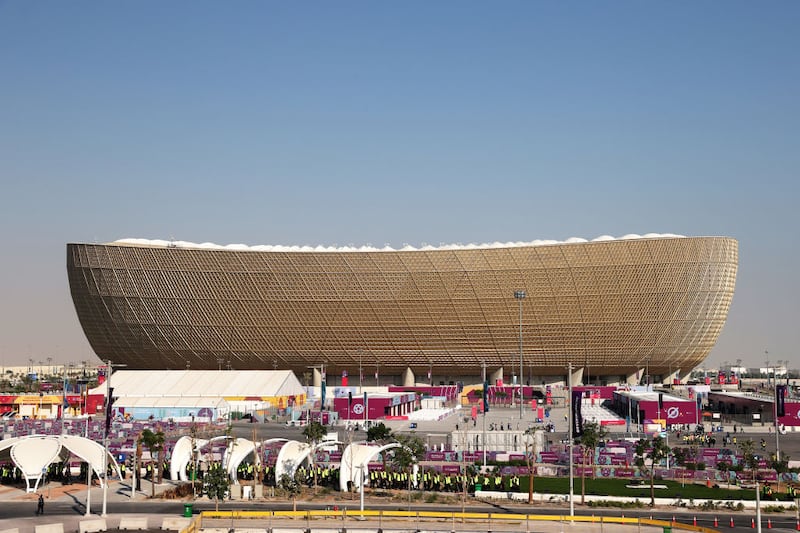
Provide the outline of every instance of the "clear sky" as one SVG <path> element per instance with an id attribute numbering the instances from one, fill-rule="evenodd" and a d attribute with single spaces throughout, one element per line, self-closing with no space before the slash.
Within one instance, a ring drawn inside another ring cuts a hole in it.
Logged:
<path id="1" fill-rule="evenodd" d="M 800 150 L 800 1 L 572 2 L 501 1 L 307 2 L 81 2 L 0 0 L 0 317 L 0 357 L 4 365 L 95 360 L 75 317 L 65 273 L 66 242 L 106 242 L 129 237 L 252 244 L 403 245 L 556 239 L 651 232 L 734 236 L 740 243 L 739 277 L 728 322 L 708 362 L 790 360 L 797 368 L 800 324 L 798 221 Z"/>

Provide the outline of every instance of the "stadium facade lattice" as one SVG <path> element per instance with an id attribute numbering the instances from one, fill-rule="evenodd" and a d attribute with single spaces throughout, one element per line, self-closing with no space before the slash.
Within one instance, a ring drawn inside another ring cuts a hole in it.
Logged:
<path id="1" fill-rule="evenodd" d="M 324 364 L 330 374 L 380 375 L 381 384 L 427 380 L 430 371 L 435 381 L 481 376 L 483 363 L 491 374 L 516 375 L 519 371 L 521 337 L 524 381 L 564 375 L 570 363 L 592 382 L 632 381 L 644 375 L 663 378 L 686 374 L 705 359 L 722 330 L 733 297 L 738 261 L 738 243 L 732 238 L 647 235 L 572 241 L 389 249 L 215 246 L 179 242 L 128 240 L 105 244 L 67 244 L 67 268 L 71 293 L 79 321 L 93 350 L 100 358 L 135 369 L 290 369 L 301 374 Z M 516 291 L 525 291 L 525 298 L 515 298 Z"/>

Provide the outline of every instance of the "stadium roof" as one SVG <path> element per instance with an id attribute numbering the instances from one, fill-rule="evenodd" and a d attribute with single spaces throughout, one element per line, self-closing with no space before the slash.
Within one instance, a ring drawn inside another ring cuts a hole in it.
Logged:
<path id="1" fill-rule="evenodd" d="M 379 248 L 369 245 L 359 247 L 352 245 L 341 247 L 337 246 L 263 245 L 250 246 L 243 244 L 236 244 L 220 245 L 208 242 L 198 244 L 186 241 L 166 240 L 156 240 L 136 238 L 127 238 L 114 241 L 111 245 L 124 245 L 200 249 L 236 251 L 275 252 L 377 252 L 451 250 L 524 247 L 560 244 L 585 243 L 590 241 L 583 238 L 573 237 L 565 241 L 549 240 L 537 240 L 526 242 L 498 242 L 479 244 L 442 244 L 435 246 L 424 244 L 419 248 L 406 244 L 398 250 L 388 245 Z M 614 240 L 650 239 L 667 238 L 686 238 L 682 235 L 670 234 L 649 233 L 644 235 L 628 234 L 618 238 L 606 234 L 595 238 L 591 242 L 598 242 Z"/>

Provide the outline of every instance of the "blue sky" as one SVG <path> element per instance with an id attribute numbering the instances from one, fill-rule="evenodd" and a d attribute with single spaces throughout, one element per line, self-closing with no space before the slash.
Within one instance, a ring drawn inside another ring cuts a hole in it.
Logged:
<path id="1" fill-rule="evenodd" d="M 95 359 L 74 316 L 65 273 L 66 242 L 105 242 L 131 237 L 255 244 L 409 244 L 534 240 L 650 232 L 733 236 L 740 241 L 739 278 L 729 320 L 708 361 L 737 360 L 763 365 L 764 358 L 790 360 L 797 366 L 799 303 L 797 217 L 800 135 L 799 3 L 795 2 L 308 2 L 0 2 L 0 230 L 5 248 L 0 265 L 0 358 L 3 365 L 26 364 L 28 359 L 64 362 Z"/>

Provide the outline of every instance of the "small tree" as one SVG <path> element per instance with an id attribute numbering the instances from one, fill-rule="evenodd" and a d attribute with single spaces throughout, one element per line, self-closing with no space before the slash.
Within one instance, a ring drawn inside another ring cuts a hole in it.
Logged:
<path id="1" fill-rule="evenodd" d="M 408 480 L 409 502 L 411 496 L 413 471 L 413 467 L 425 453 L 424 444 L 418 436 L 414 435 L 404 435 L 400 434 L 396 436 L 396 440 L 402 447 L 394 449 L 394 455 L 392 461 L 393 465 L 402 470 L 408 472 Z"/>
<path id="2" fill-rule="evenodd" d="M 582 448 L 582 459 L 581 486 L 581 505 L 585 505 L 585 469 L 588 461 L 593 466 L 594 461 L 595 451 L 600 442 L 605 438 L 607 432 L 605 428 L 596 422 L 589 422 L 584 424 L 583 429 L 583 434 L 579 437 Z M 592 467 L 592 479 L 595 479 L 595 469 Z"/>
<path id="3" fill-rule="evenodd" d="M 757 477 L 758 459 L 755 454 L 756 446 L 752 439 L 748 439 L 740 442 L 740 449 L 743 457 L 744 463 L 743 467 L 749 469 L 752 480 L 755 484 Z"/>
<path id="4" fill-rule="evenodd" d="M 151 481 L 151 497 L 155 496 L 155 485 L 158 478 L 156 467 L 160 473 L 160 469 L 161 459 L 160 454 L 164 447 L 165 437 L 164 433 L 161 431 L 154 432 L 148 428 L 143 430 L 141 434 L 140 441 L 143 445 L 147 447 L 150 453 Z"/>
<path id="5" fill-rule="evenodd" d="M 529 427 L 524 433 L 526 437 L 525 448 L 526 446 L 526 459 L 529 475 L 528 486 L 528 503 L 530 506 L 533 502 L 534 484 L 534 470 L 536 461 L 535 438 L 536 431 L 540 428 Z M 531 451 L 527 451 L 529 447 Z"/>
<path id="6" fill-rule="evenodd" d="M 315 494 L 317 489 L 318 483 L 316 461 L 316 448 L 319 442 L 323 440 L 327 433 L 326 429 L 319 421 L 313 421 L 305 426 L 302 432 L 311 449 L 311 453 L 310 455 Z"/>
<path id="7" fill-rule="evenodd" d="M 668 456 L 670 449 L 667 445 L 665 439 L 659 436 L 655 436 L 652 440 L 645 439 L 641 439 L 638 443 L 635 450 L 636 456 L 636 464 L 641 468 L 647 470 L 646 464 L 646 460 L 650 461 L 649 471 L 651 500 L 651 507 L 655 505 L 654 478 L 655 465 L 659 463 Z"/>
<path id="8" fill-rule="evenodd" d="M 381 422 L 371 426 L 367 431 L 367 442 L 375 442 L 382 445 L 395 441 L 396 439 L 391 429 Z M 382 458 L 383 469 L 386 470 L 386 453 L 381 454 Z"/>
<path id="9" fill-rule="evenodd" d="M 203 486 L 205 491 L 209 498 L 215 500 L 215 510 L 219 511 L 219 501 L 225 499 L 230 487 L 230 479 L 224 468 L 219 464 L 213 464 L 209 469 L 203 479 Z"/>
<path id="10" fill-rule="evenodd" d="M 291 497 L 293 504 L 293 511 L 296 511 L 296 499 L 302 490 L 302 484 L 300 478 L 301 475 L 298 469 L 293 477 L 286 473 L 282 474 L 278 482 L 278 486 L 287 493 L 288 496 Z"/>
<path id="11" fill-rule="evenodd" d="M 373 424 L 367 431 L 367 442 L 377 442 L 383 444 L 393 441 L 393 435 L 391 429 L 387 427 L 384 423 L 380 422 L 381 423 Z"/>

